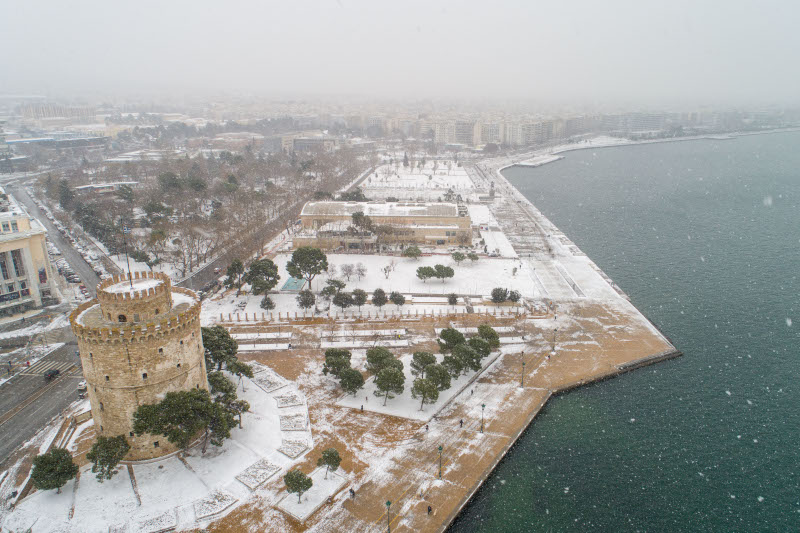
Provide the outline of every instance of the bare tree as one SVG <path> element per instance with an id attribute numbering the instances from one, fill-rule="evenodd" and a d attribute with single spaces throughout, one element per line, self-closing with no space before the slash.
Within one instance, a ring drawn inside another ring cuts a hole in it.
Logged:
<path id="1" fill-rule="evenodd" d="M 355 267 L 355 274 L 360 282 L 367 272 L 366 266 L 362 263 L 358 263 Z"/>
<path id="2" fill-rule="evenodd" d="M 354 273 L 355 269 L 354 265 L 350 264 L 344 264 L 342 265 L 341 266 L 341 272 L 342 276 L 346 277 L 346 278 L 349 282 L 351 277 Z"/>

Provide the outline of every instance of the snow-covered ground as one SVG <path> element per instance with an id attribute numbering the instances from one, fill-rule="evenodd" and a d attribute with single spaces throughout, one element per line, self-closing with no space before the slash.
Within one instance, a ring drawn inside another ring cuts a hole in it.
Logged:
<path id="1" fill-rule="evenodd" d="M 468 204 L 468 210 L 473 227 L 474 226 L 488 227 L 489 226 L 497 226 L 497 221 L 487 205 L 477 204 Z"/>
<path id="2" fill-rule="evenodd" d="M 413 168 L 401 165 L 383 165 L 374 170 L 363 182 L 361 186 L 366 196 L 372 199 L 385 199 L 391 197 L 406 200 L 434 201 L 442 199 L 449 190 L 465 199 L 473 196 L 476 191 L 475 186 L 464 168 L 459 166 L 456 162 L 444 160 L 437 162 L 429 161 L 421 169 L 415 161 Z"/>
<path id="3" fill-rule="evenodd" d="M 244 378 L 238 388 L 239 397 L 250 402 L 251 411 L 243 415 L 243 429 L 235 428 L 231 437 L 220 447 L 209 445 L 204 455 L 199 444 L 192 447 L 184 460 L 175 455 L 156 461 L 133 465 L 140 507 L 127 468 L 121 466 L 117 475 L 101 484 L 91 472 L 91 465 L 82 467 L 79 481 L 69 481 L 58 495 L 55 491 L 37 491 L 19 503 L 14 512 L 8 515 L 2 525 L 12 531 L 32 529 L 33 533 L 55 531 L 82 533 L 110 531 L 110 526 L 124 528 L 131 532 L 154 531 L 152 524 L 175 525 L 181 529 L 200 527 L 236 505 L 258 496 L 260 484 L 292 466 L 313 444 L 310 427 L 304 423 L 302 428 L 281 429 L 283 419 L 307 420 L 308 414 L 304 396 L 294 386 L 260 365 L 254 365 L 256 373 L 254 381 Z M 265 375 L 268 380 L 282 380 L 281 387 L 269 394 L 254 382 Z M 293 395 L 293 401 L 281 408 L 277 396 Z M 288 449 L 300 452 L 291 457 L 286 454 L 285 440 L 294 443 Z"/>
<path id="4" fill-rule="evenodd" d="M 539 155 L 527 160 L 517 163 L 517 165 L 521 166 L 536 167 L 562 159 L 564 157 L 552 154 L 546 154 L 544 155 Z"/>
<path id="5" fill-rule="evenodd" d="M 482 257 L 476 262 L 465 260 L 459 265 L 448 255 L 423 256 L 416 260 L 406 258 L 377 255 L 328 254 L 328 265 L 335 265 L 338 273 L 341 265 L 362 263 L 366 268 L 366 274 L 360 281 L 355 275 L 349 280 L 340 277 L 346 284 L 345 292 L 358 288 L 371 294 L 376 288 L 382 288 L 388 294 L 393 291 L 402 292 L 406 297 L 405 311 L 434 313 L 453 311 L 443 298 L 452 293 L 487 298 L 495 287 L 503 287 L 519 291 L 524 297 L 533 297 L 537 295 L 536 287 L 532 280 L 533 271 L 526 263 L 516 259 Z M 248 291 L 237 297 L 234 291 L 229 291 L 223 296 L 204 301 L 202 311 L 203 324 L 207 324 L 219 321 L 221 312 L 225 321 L 230 313 L 235 320 L 237 312 L 241 320 L 248 314 L 250 321 L 266 312 L 260 306 L 263 296 L 252 295 Z M 435 279 L 423 282 L 415 275 L 419 266 L 432 266 L 436 264 L 451 266 L 455 272 L 454 277 L 443 282 Z M 297 306 L 296 293 L 282 292 L 270 295 L 276 306 L 272 311 L 273 315 L 297 312 L 302 315 L 302 310 Z M 290 259 L 289 253 L 280 253 L 274 259 L 281 277 L 278 288 L 289 278 L 285 265 Z M 316 306 L 321 310 L 330 310 L 341 315 L 341 309 L 318 297 Z M 513 249 L 507 240 L 495 239 L 490 242 L 505 253 L 512 253 Z M 312 281 L 313 291 L 319 292 L 328 278 L 323 272 Z M 368 303 L 360 308 L 364 315 L 370 313 L 373 317 L 379 309 Z M 442 295 L 440 302 L 434 303 L 423 297 L 412 294 Z M 382 269 L 392 264 L 394 268 L 387 279 Z M 398 308 L 390 303 L 382 308 L 388 313 Z M 353 307 L 347 309 L 348 314 L 358 310 Z"/>
<path id="6" fill-rule="evenodd" d="M 299 497 L 294 494 L 288 494 L 278 502 L 277 507 L 302 522 L 312 514 L 347 483 L 347 473 L 340 470 L 333 472 L 327 472 L 326 480 L 326 467 L 321 467 L 314 470 L 310 475 L 313 484 L 311 488 Z"/>
<path id="7" fill-rule="evenodd" d="M 403 362 L 405 379 L 403 393 L 387 400 L 384 406 L 384 396 L 374 395 L 377 389 L 372 376 L 367 378 L 364 388 L 354 396 L 346 394 L 336 404 L 341 406 L 366 410 L 411 419 L 427 421 L 449 400 L 463 389 L 475 377 L 489 368 L 496 359 L 498 352 L 493 352 L 483 360 L 484 368 L 478 372 L 469 372 L 451 381 L 451 387 L 439 393 L 439 397 L 436 403 L 421 405 L 421 399 L 412 398 L 411 390 L 415 379 L 411 372 L 412 353 L 407 353 L 397 356 Z M 366 372 L 366 357 L 365 352 L 353 352 L 351 361 L 352 367 Z M 519 350 L 518 345 L 509 345 L 500 347 L 500 353 L 511 353 Z M 437 362 L 441 363 L 443 354 L 435 354 Z"/>

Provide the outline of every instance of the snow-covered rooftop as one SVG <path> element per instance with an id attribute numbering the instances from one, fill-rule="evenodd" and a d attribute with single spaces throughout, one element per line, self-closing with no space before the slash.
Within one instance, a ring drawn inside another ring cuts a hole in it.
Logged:
<path id="1" fill-rule="evenodd" d="M 354 202 L 321 201 L 306 203 L 300 216 L 350 216 L 357 212 L 363 212 L 366 216 L 377 217 L 458 217 L 458 208 L 456 203 L 409 203 L 387 202 Z"/>
<path id="2" fill-rule="evenodd" d="M 155 278 L 141 278 L 143 279 L 124 280 L 112 285 L 110 285 L 102 289 L 104 291 L 110 293 L 119 293 L 139 291 L 145 291 L 151 288 L 154 288 L 164 283 L 163 280 Z"/>

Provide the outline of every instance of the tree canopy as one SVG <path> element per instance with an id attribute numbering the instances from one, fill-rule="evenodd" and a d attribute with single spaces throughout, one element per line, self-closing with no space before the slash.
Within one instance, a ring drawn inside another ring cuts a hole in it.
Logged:
<path id="1" fill-rule="evenodd" d="M 225 438 L 230 437 L 230 428 L 236 424 L 233 415 L 219 403 L 212 400 L 208 391 L 204 389 L 191 389 L 186 391 L 168 392 L 162 401 L 156 404 L 147 404 L 139 406 L 134 414 L 134 432 L 138 435 L 146 433 L 164 435 L 168 441 L 185 450 L 202 431 L 205 435 L 203 451 L 209 441 L 216 446 L 221 446 Z"/>
<path id="2" fill-rule="evenodd" d="M 497 287 L 491 290 L 491 298 L 492 302 L 497 303 L 501 303 L 505 302 L 508 298 L 509 293 L 507 288 Z"/>
<path id="3" fill-rule="evenodd" d="M 435 384 L 439 391 L 443 391 L 449 389 L 451 385 L 451 376 L 447 369 L 442 364 L 430 364 L 425 370 L 425 378 Z"/>
<path id="4" fill-rule="evenodd" d="M 487 341 L 492 349 L 498 348 L 500 344 L 499 337 L 497 333 L 492 327 L 487 324 L 483 324 L 478 327 L 478 335 L 482 338 Z"/>
<path id="5" fill-rule="evenodd" d="M 465 342 L 465 338 L 463 334 L 454 328 L 445 328 L 440 332 L 439 339 L 437 339 L 441 352 L 446 353 L 452 350 L 455 346 Z"/>
<path id="6" fill-rule="evenodd" d="M 439 394 L 439 390 L 435 384 L 431 380 L 423 378 L 418 378 L 413 382 L 411 393 L 413 398 L 421 398 L 420 409 L 421 411 L 425 403 L 434 403 L 438 400 Z"/>
<path id="7" fill-rule="evenodd" d="M 389 301 L 384 290 L 378 287 L 373 293 L 372 298 L 372 303 L 380 309 L 384 305 Z"/>
<path id="8" fill-rule="evenodd" d="M 277 265 L 270 259 L 265 259 L 252 262 L 249 268 L 243 279 L 247 283 L 251 285 L 251 290 L 254 295 L 258 295 L 263 294 L 271 290 L 277 285 L 280 278 Z"/>
<path id="9" fill-rule="evenodd" d="M 115 437 L 109 437 L 99 436 L 86 456 L 89 461 L 93 463 L 92 472 L 97 474 L 96 477 L 101 484 L 105 480 L 111 479 L 116 472 L 115 470 L 120 461 L 123 459 L 131 448 L 124 435 L 119 435 Z"/>
<path id="10" fill-rule="evenodd" d="M 444 355 L 441 365 L 453 378 L 457 378 L 462 374 L 464 370 L 464 366 L 461 360 L 457 358 L 453 355 Z"/>
<path id="11" fill-rule="evenodd" d="M 348 307 L 353 306 L 354 302 L 352 295 L 348 293 L 344 292 L 340 292 L 334 295 L 332 300 L 333 304 L 339 307 L 344 311 Z"/>
<path id="12" fill-rule="evenodd" d="M 353 305 L 357 306 L 360 311 L 360 307 L 367 303 L 368 295 L 364 290 L 360 289 L 356 289 L 352 291 L 352 295 Z"/>
<path id="13" fill-rule="evenodd" d="M 478 336 L 470 338 L 466 343 L 482 357 L 485 357 L 489 355 L 491 351 L 491 348 L 488 342 L 484 339 Z"/>
<path id="14" fill-rule="evenodd" d="M 330 348 L 325 351 L 325 362 L 323 366 L 323 374 L 326 375 L 329 373 L 335 376 L 339 377 L 342 371 L 347 368 L 350 368 L 351 360 L 351 351 L 344 349 Z"/>
<path id="15" fill-rule="evenodd" d="M 328 269 L 327 257 L 320 249 L 306 246 L 298 248 L 294 251 L 290 260 L 286 266 L 287 272 L 293 277 L 300 279 L 306 279 L 309 283 L 309 289 L 315 276 Z"/>
<path id="16" fill-rule="evenodd" d="M 405 377 L 401 369 L 391 368 L 384 368 L 377 374 L 376 381 L 377 390 L 373 393 L 377 396 L 384 396 L 384 406 L 389 398 L 402 393 L 404 388 Z"/>
<path id="17" fill-rule="evenodd" d="M 436 363 L 436 359 L 435 355 L 429 352 L 419 351 L 421 352 L 413 352 L 412 361 L 410 364 L 410 368 L 412 375 L 424 378 L 425 376 L 425 370 L 428 366 Z"/>
<path id="18" fill-rule="evenodd" d="M 422 254 L 420 248 L 415 245 L 410 245 L 402 252 L 402 256 L 414 259 L 418 259 Z"/>
<path id="19" fill-rule="evenodd" d="M 445 279 L 454 277 L 454 272 L 453 268 L 445 265 L 438 264 L 433 267 L 435 272 L 435 277 L 442 280 L 444 283 Z"/>
<path id="20" fill-rule="evenodd" d="M 302 494 L 309 490 L 313 485 L 312 479 L 299 470 L 293 470 L 284 475 L 284 481 L 286 485 L 288 494 L 297 493 L 298 495 L 298 503 L 300 503 Z"/>
<path id="21" fill-rule="evenodd" d="M 461 361 L 464 368 L 476 371 L 480 370 L 481 366 L 481 357 L 479 353 L 466 344 L 459 344 L 453 348 L 452 353 L 455 357 Z"/>
<path id="22" fill-rule="evenodd" d="M 383 368 L 386 368 L 390 360 L 394 359 L 392 352 L 385 348 L 380 346 L 369 348 L 366 353 L 366 365 L 367 371 L 376 376 Z"/>
<path id="23" fill-rule="evenodd" d="M 267 294 L 265 294 L 260 303 L 260 307 L 265 310 L 269 311 L 273 310 L 276 306 L 274 302 L 271 297 Z"/>
<path id="24" fill-rule="evenodd" d="M 71 453 L 67 449 L 54 447 L 49 451 L 34 458 L 31 479 L 35 487 L 40 490 L 47 490 L 56 489 L 59 494 L 62 488 L 66 483 L 77 475 L 79 468 L 73 461 Z"/>
<path id="25" fill-rule="evenodd" d="M 328 448 L 323 451 L 317 462 L 317 467 L 325 466 L 326 470 L 325 479 L 327 479 L 327 475 L 329 471 L 334 472 L 337 470 L 342 460 L 338 452 L 335 448 Z"/>
<path id="26" fill-rule="evenodd" d="M 429 279 L 436 277 L 436 272 L 434 268 L 429 266 L 421 266 L 417 268 L 416 273 L 417 277 L 424 282 L 425 282 Z"/>
<path id="27" fill-rule="evenodd" d="M 238 350 L 238 344 L 236 340 L 232 338 L 227 329 L 221 326 L 201 327 L 203 345 L 205 349 L 210 362 L 216 365 L 218 370 L 222 370 L 222 365 L 235 360 Z"/>
<path id="28" fill-rule="evenodd" d="M 341 388 L 347 393 L 354 395 L 364 386 L 365 381 L 363 375 L 358 370 L 348 367 L 342 370 L 339 376 Z"/>
<path id="29" fill-rule="evenodd" d="M 315 306 L 316 302 L 316 297 L 313 292 L 307 289 L 304 289 L 299 292 L 296 298 L 298 305 L 301 309 L 308 309 Z"/>
<path id="30" fill-rule="evenodd" d="M 236 287 L 238 292 L 244 282 L 242 276 L 244 273 L 245 269 L 242 261 L 238 259 L 234 259 L 228 267 L 226 273 L 227 277 L 224 283 L 228 287 Z"/>
<path id="31" fill-rule="evenodd" d="M 392 303 L 399 307 L 405 304 L 405 297 L 400 293 L 396 291 L 392 291 L 390 294 L 389 299 Z"/>

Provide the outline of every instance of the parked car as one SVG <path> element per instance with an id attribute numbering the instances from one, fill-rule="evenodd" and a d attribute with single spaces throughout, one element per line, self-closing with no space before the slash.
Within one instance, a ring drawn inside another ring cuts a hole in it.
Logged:
<path id="1" fill-rule="evenodd" d="M 50 369 L 45 372 L 44 375 L 45 380 L 50 381 L 57 378 L 60 374 L 60 371 L 57 369 Z"/>
<path id="2" fill-rule="evenodd" d="M 86 392 L 88 388 L 87 381 L 83 380 L 78 383 L 77 388 L 78 392 Z"/>

